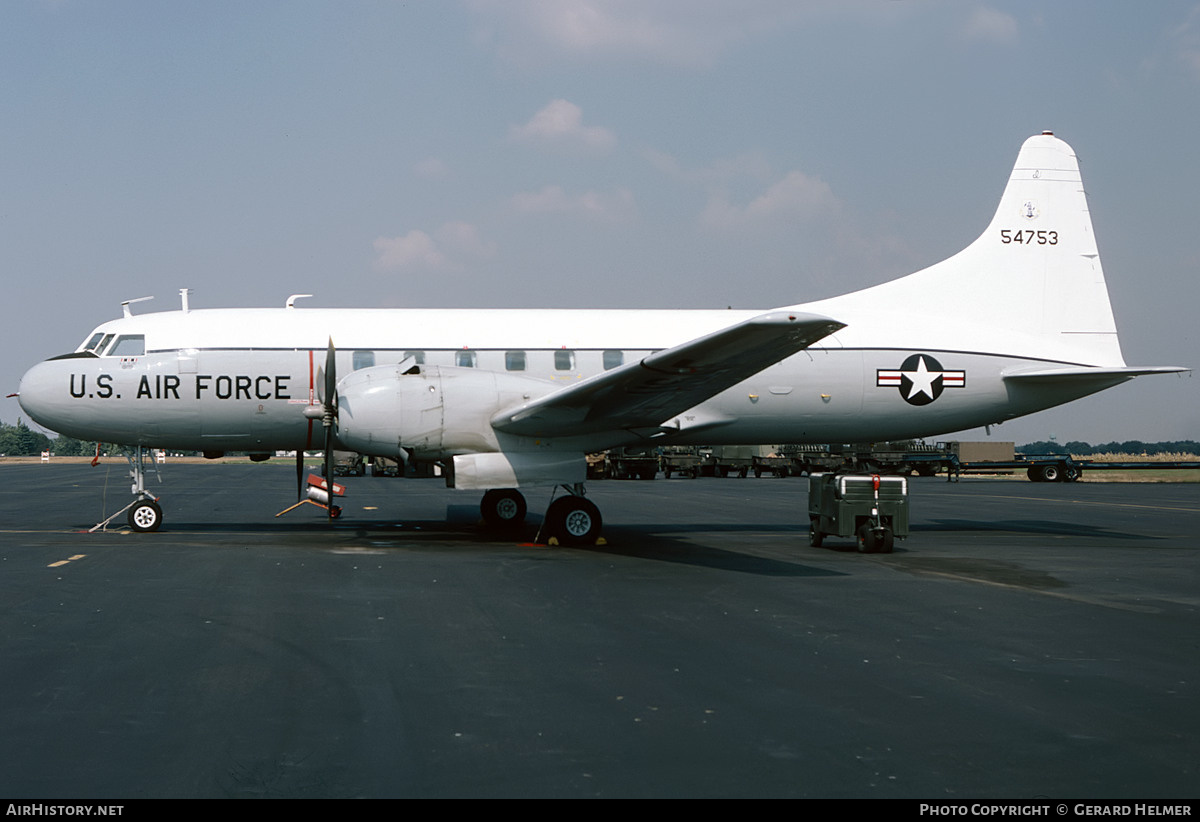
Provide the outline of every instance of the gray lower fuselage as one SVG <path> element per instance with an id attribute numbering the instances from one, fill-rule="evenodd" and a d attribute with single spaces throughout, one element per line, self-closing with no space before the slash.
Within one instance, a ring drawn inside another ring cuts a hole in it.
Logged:
<path id="1" fill-rule="evenodd" d="M 653 440 L 658 444 L 705 444 L 862 442 L 929 436 L 1000 422 L 1078 398 L 1106 386 L 1012 384 L 1003 379 L 1004 372 L 1056 364 L 979 352 L 813 347 L 764 370 L 672 420 L 665 420 Z M 100 357 L 76 354 L 43 362 L 29 371 L 22 382 L 21 404 L 35 421 L 62 434 L 91 440 L 183 450 L 271 452 L 277 450 L 320 449 L 324 441 L 322 422 L 312 410 L 321 403 L 324 350 L 200 350 L 148 352 L 138 357 Z M 447 402 L 443 432 L 407 455 L 428 459 L 480 451 L 559 450 L 585 452 L 647 442 L 647 433 L 616 430 L 550 441 L 496 434 L 486 422 L 513 401 L 510 395 L 472 396 L 472 410 L 464 416 Z M 474 376 L 489 372 L 518 380 L 526 398 L 549 393 L 603 371 L 611 352 L 575 350 L 569 369 L 555 368 L 554 351 L 524 351 L 516 371 L 512 352 L 476 350 L 470 368 L 455 365 L 459 351 L 422 351 L 423 368 Z M 337 352 L 338 374 L 353 374 L 356 365 L 391 370 L 409 351 Z M 405 432 L 369 451 L 393 457 L 411 432 Z M 650 353 L 644 350 L 620 352 L 626 363 Z"/>

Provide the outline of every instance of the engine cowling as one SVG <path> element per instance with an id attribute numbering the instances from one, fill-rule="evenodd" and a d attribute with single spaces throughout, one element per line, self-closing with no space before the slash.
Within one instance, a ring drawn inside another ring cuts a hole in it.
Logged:
<path id="1" fill-rule="evenodd" d="M 554 389 L 551 384 L 531 378 L 461 367 L 425 366 L 403 370 L 401 366 L 377 366 L 353 372 L 338 383 L 337 439 L 345 448 L 367 455 L 396 458 L 441 459 L 459 454 L 499 451 L 500 445 L 489 421 L 498 411 L 539 397 Z"/>

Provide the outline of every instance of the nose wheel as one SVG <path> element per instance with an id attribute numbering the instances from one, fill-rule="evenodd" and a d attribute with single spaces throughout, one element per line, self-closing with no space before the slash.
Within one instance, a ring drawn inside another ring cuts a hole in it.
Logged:
<path id="1" fill-rule="evenodd" d="M 153 499 L 143 499 L 134 503 L 128 512 L 128 522 L 132 530 L 139 532 L 150 532 L 157 531 L 162 521 L 162 509 Z"/>
<path id="2" fill-rule="evenodd" d="M 91 528 L 90 532 L 105 530 L 110 523 L 123 513 L 127 513 L 127 523 L 133 531 L 141 533 L 157 531 L 163 522 L 163 511 L 156 499 L 145 490 L 146 459 L 150 457 L 142 446 L 136 446 L 133 454 L 127 456 L 130 467 L 130 477 L 133 481 L 131 491 L 135 498 L 131 503 Z"/>

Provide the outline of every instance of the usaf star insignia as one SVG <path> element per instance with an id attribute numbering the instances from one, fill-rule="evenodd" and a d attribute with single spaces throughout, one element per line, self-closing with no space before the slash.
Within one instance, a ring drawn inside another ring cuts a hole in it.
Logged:
<path id="1" fill-rule="evenodd" d="M 946 370 L 933 356 L 922 354 L 914 354 L 905 359 L 900 368 L 895 370 L 877 369 L 877 387 L 897 387 L 902 398 L 910 404 L 920 406 L 930 404 L 941 395 L 945 388 L 965 388 L 966 374 L 965 370 Z"/>

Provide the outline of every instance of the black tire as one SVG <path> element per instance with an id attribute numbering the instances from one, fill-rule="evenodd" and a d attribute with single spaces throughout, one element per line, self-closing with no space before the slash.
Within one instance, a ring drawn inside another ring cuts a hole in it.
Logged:
<path id="1" fill-rule="evenodd" d="M 524 521 L 527 510 L 526 502 L 522 494 L 515 489 L 493 489 L 486 492 L 481 502 L 481 515 L 487 524 L 494 527 L 514 527 L 519 525 Z"/>
<path id="2" fill-rule="evenodd" d="M 1042 465 L 1040 471 L 1041 480 L 1045 482 L 1057 482 L 1062 481 L 1062 473 L 1058 464 Z"/>
<path id="3" fill-rule="evenodd" d="M 879 541 L 876 532 L 868 525 L 865 524 L 859 528 L 857 533 L 858 545 L 858 551 L 861 553 L 876 553 L 879 549 Z"/>
<path id="4" fill-rule="evenodd" d="M 809 541 L 811 547 L 819 548 L 822 547 L 824 534 L 820 531 L 818 526 L 820 518 L 812 517 L 810 523 Z"/>
<path id="5" fill-rule="evenodd" d="M 561 545 L 576 546 L 593 545 L 599 536 L 602 525 L 602 519 L 598 508 L 587 498 L 575 496 L 565 496 L 554 500 L 547 510 L 543 529 L 547 531 L 546 536 L 556 537 Z"/>
<path id="6" fill-rule="evenodd" d="M 889 528 L 885 528 L 881 535 L 881 539 L 879 543 L 879 550 L 883 553 L 892 553 L 894 548 L 894 532 Z"/>
<path id="7" fill-rule="evenodd" d="M 1080 479 L 1082 472 L 1077 466 L 1068 466 L 1064 469 L 1062 480 L 1065 482 L 1075 482 Z"/>
<path id="8" fill-rule="evenodd" d="M 162 522 L 162 509 L 154 500 L 144 499 L 134 504 L 128 511 L 128 522 L 132 530 L 136 532 L 153 532 L 158 530 Z"/>

